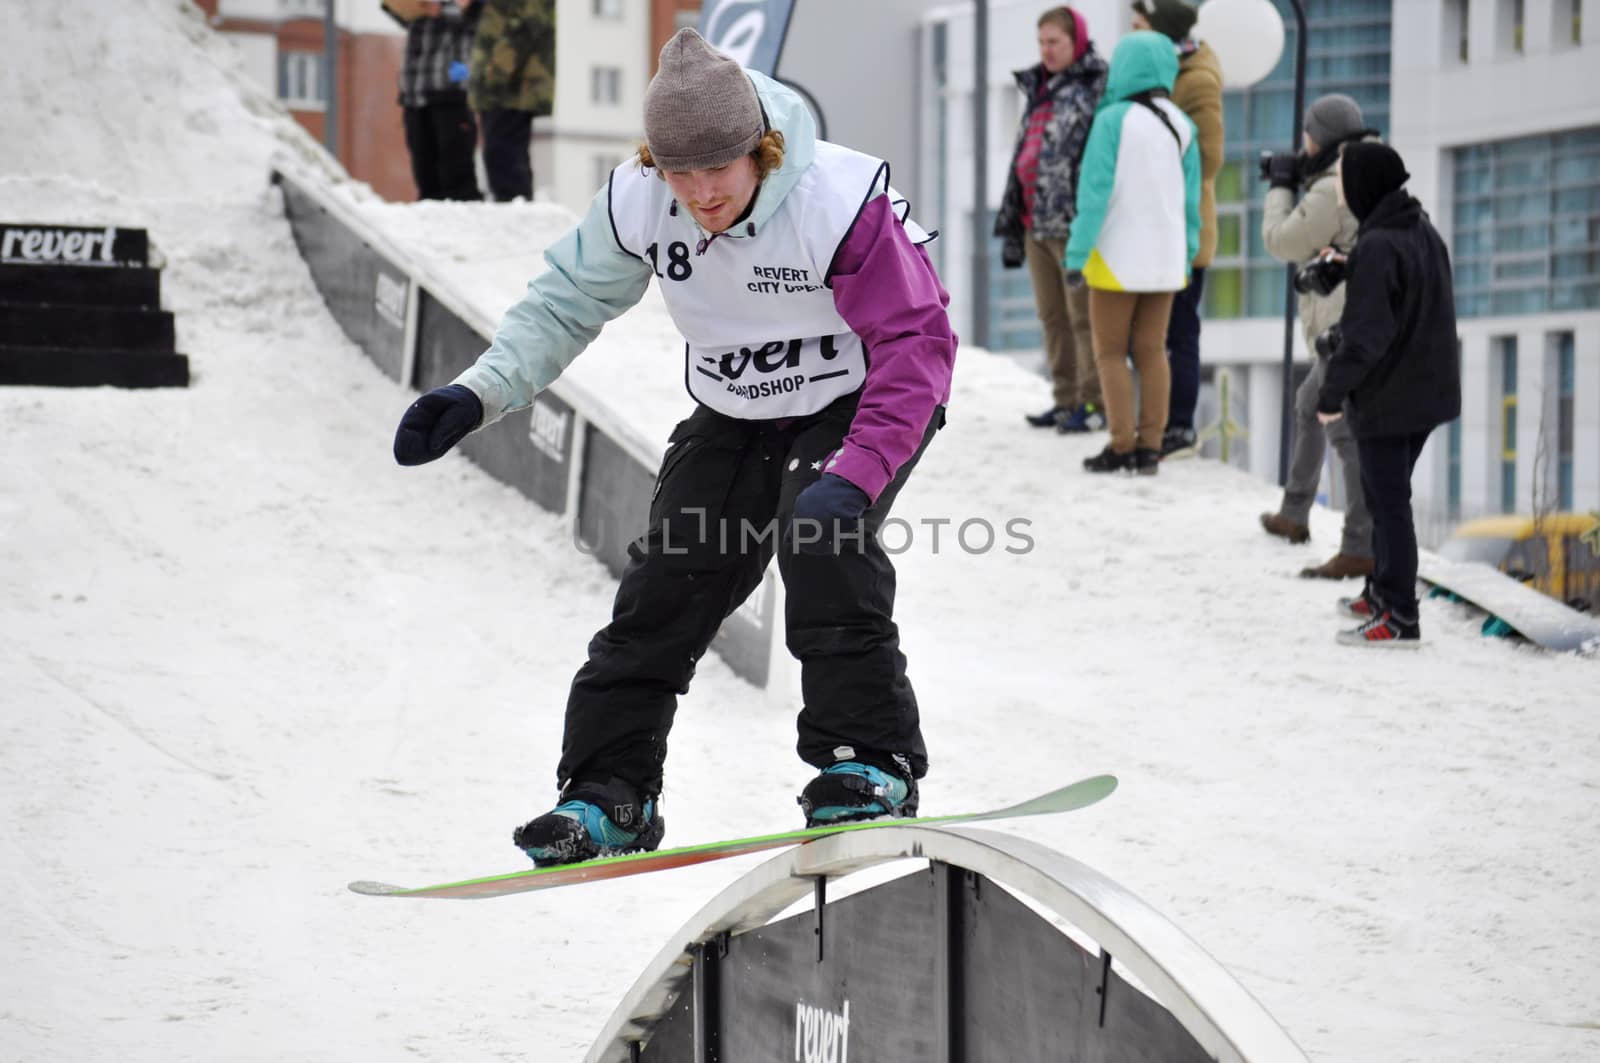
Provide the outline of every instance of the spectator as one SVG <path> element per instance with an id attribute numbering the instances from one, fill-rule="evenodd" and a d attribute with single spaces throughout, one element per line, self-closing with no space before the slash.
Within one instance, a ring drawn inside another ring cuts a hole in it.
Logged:
<path id="1" fill-rule="evenodd" d="M 399 102 L 403 109 L 405 136 L 419 199 L 481 200 L 475 170 L 477 127 L 467 101 L 466 83 L 473 34 L 479 15 L 473 0 L 384 0 L 381 7 L 406 29 L 405 49 L 399 77 Z"/>
<path id="2" fill-rule="evenodd" d="M 557 806 L 518 829 L 515 840 L 537 864 L 556 864 L 658 846 L 666 746 L 678 703 L 720 624 L 758 586 L 774 554 L 787 589 L 786 644 L 802 664 L 798 751 L 819 773 L 799 795 L 809 824 L 915 813 L 928 756 L 893 614 L 896 571 L 875 533 L 944 418 L 956 350 L 944 289 L 881 160 L 820 139 L 799 94 L 717 52 L 690 28 L 669 39 L 644 99 L 645 144 L 599 189 L 583 221 L 545 251 L 550 266 L 506 314 L 489 349 L 453 383 L 424 394 L 404 413 L 394 442 L 396 460 L 411 466 L 439 458 L 468 433 L 532 402 L 606 325 L 638 302 L 653 280 L 685 339 L 685 378 L 697 407 L 674 431 L 650 502 L 649 529 L 630 548 L 610 624 L 594 637 L 567 701 Z"/>
<path id="3" fill-rule="evenodd" d="M 473 47 L 468 91 L 471 108 L 478 113 L 483 132 L 483 157 L 489 192 L 495 201 L 532 200 L 533 188 L 530 148 L 533 118 L 550 114 L 554 91 L 555 45 L 554 0 L 479 0 L 483 11 Z"/>
<path id="4" fill-rule="evenodd" d="M 1104 91 L 1107 65 L 1095 50 L 1083 15 L 1068 6 L 1049 8 L 1038 20 L 1039 64 L 1013 73 L 1025 102 L 994 234 L 1003 240 L 1002 261 L 1007 269 L 1028 265 L 1052 384 L 1053 406 L 1026 419 L 1032 426 L 1067 432 L 1088 431 L 1106 427 L 1094 360 L 1086 289 L 1067 287 L 1062 262 L 1074 212 L 1078 170 L 1098 100 Z"/>
<path id="5" fill-rule="evenodd" d="M 1421 641 L 1416 585 L 1418 560 L 1410 487 L 1411 474 L 1431 430 L 1460 416 L 1460 363 L 1450 261 L 1446 247 L 1417 200 L 1402 188 L 1409 176 L 1399 155 L 1386 145 L 1360 141 L 1346 146 L 1339 167 L 1341 200 L 1360 222 L 1356 245 L 1348 259 L 1347 297 L 1317 405 L 1319 419 L 1327 426 L 1347 417 L 1358 442 L 1362 482 L 1373 521 L 1374 571 L 1360 597 L 1340 600 L 1341 609 L 1364 623 L 1337 636 L 1341 644 L 1413 648 Z"/>
<path id="6" fill-rule="evenodd" d="M 1163 457 L 1194 454 L 1196 443 L 1194 420 L 1200 385 L 1200 307 L 1206 269 L 1214 259 L 1218 236 L 1214 180 L 1222 168 L 1224 155 L 1223 76 L 1220 61 L 1210 46 L 1189 36 L 1198 16 L 1195 6 L 1183 0 L 1139 0 L 1133 4 L 1133 27 L 1137 30 L 1154 29 L 1173 40 L 1179 57 L 1179 70 L 1171 100 L 1195 123 L 1199 134 L 1201 167 L 1200 234 L 1199 250 L 1191 264 L 1190 281 L 1174 299 L 1166 339 L 1171 378 L 1167 425 L 1160 448 Z"/>
<path id="7" fill-rule="evenodd" d="M 1069 284 L 1088 284 L 1093 344 L 1111 432 L 1110 444 L 1083 463 L 1090 472 L 1130 470 L 1148 475 L 1157 473 L 1168 406 L 1169 372 L 1164 343 L 1173 296 L 1185 287 L 1199 241 L 1200 166 L 1196 127 L 1169 98 L 1179 64 L 1170 40 L 1158 33 L 1137 31 L 1122 37 L 1113 53 L 1105 99 L 1095 117 L 1083 158 L 1074 219 L 1066 253 Z M 1137 421 L 1133 407 L 1133 379 L 1126 362 L 1130 349 L 1141 383 Z"/>
<path id="8" fill-rule="evenodd" d="M 1315 413 L 1328 362 L 1315 340 L 1339 319 L 1346 297 L 1341 271 L 1313 265 L 1297 277 L 1299 315 L 1307 348 L 1312 354 L 1312 368 L 1296 392 L 1294 432 L 1287 481 L 1279 509 L 1260 518 L 1264 530 L 1297 544 L 1309 541 L 1309 515 L 1316 498 L 1327 443 L 1332 445 L 1345 490 L 1343 533 L 1338 551 L 1324 563 L 1303 568 L 1302 577 L 1341 579 L 1367 577 L 1373 570 L 1371 520 L 1363 495 L 1357 443 L 1348 423 L 1338 420 L 1324 429 Z M 1273 155 L 1262 173 L 1270 183 L 1263 214 L 1262 237 L 1268 252 L 1286 263 L 1307 263 L 1327 248 L 1346 254 L 1354 244 L 1358 221 L 1340 202 L 1336 162 L 1345 144 L 1374 134 L 1364 128 L 1360 107 L 1348 96 L 1333 94 L 1316 99 L 1305 112 L 1302 153 Z M 1294 198 L 1301 185 L 1306 190 L 1297 205 Z"/>

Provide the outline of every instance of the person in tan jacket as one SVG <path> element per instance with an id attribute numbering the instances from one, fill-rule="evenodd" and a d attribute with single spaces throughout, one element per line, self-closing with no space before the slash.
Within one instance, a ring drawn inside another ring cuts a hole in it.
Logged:
<path id="1" fill-rule="evenodd" d="M 1327 248 L 1346 254 L 1354 244 L 1359 221 L 1338 199 L 1336 164 L 1345 144 L 1373 135 L 1364 128 L 1360 107 L 1348 96 L 1333 93 L 1313 101 L 1305 115 L 1302 153 L 1275 155 L 1264 163 L 1264 176 L 1271 184 L 1263 211 L 1262 238 L 1269 253 L 1286 263 L 1303 264 L 1296 282 L 1299 315 L 1308 352 L 1313 352 L 1312 368 L 1296 393 L 1294 430 L 1287 483 L 1278 512 L 1261 514 L 1263 529 L 1297 544 L 1309 541 L 1309 514 L 1316 497 L 1326 446 L 1331 443 L 1347 501 L 1340 550 L 1326 562 L 1302 569 L 1303 577 L 1337 579 L 1365 577 L 1373 571 L 1372 522 L 1362 490 L 1356 440 L 1348 424 L 1340 420 L 1323 427 L 1315 413 L 1329 358 L 1317 341 L 1339 320 L 1345 301 L 1345 288 L 1337 268 L 1307 266 Z M 1305 192 L 1297 204 L 1294 192 L 1303 185 Z"/>
<path id="2" fill-rule="evenodd" d="M 1201 173 L 1201 228 L 1199 250 L 1192 263 L 1189 284 L 1175 296 L 1165 338 L 1171 378 L 1167 422 L 1161 445 L 1162 458 L 1194 454 L 1196 438 L 1194 419 L 1200 384 L 1200 306 L 1206 269 L 1214 259 L 1218 239 L 1215 182 L 1224 162 L 1223 77 L 1220 61 L 1212 47 L 1189 36 L 1197 19 L 1197 8 L 1185 0 L 1137 0 L 1133 5 L 1133 29 L 1152 29 L 1172 39 L 1177 50 L 1180 69 L 1170 98 L 1190 119 L 1198 129 Z"/>

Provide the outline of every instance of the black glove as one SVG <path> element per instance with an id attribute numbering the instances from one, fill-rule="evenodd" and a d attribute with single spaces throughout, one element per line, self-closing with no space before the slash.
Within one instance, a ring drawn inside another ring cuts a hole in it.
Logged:
<path id="1" fill-rule="evenodd" d="M 1065 277 L 1067 287 L 1074 290 L 1082 289 L 1086 283 L 1085 277 L 1081 270 L 1068 270 Z"/>
<path id="2" fill-rule="evenodd" d="M 1002 266 L 1007 269 L 1014 269 L 1019 268 L 1025 263 L 1025 251 L 1022 236 L 1008 236 L 1003 239 L 1001 253 Z"/>
<path id="3" fill-rule="evenodd" d="M 827 473 L 801 491 L 796 500 L 793 521 L 793 541 L 796 552 L 815 555 L 836 556 L 842 545 L 853 542 L 857 551 L 864 545 L 865 533 L 860 519 L 871 502 L 867 494 L 847 479 L 831 473 Z"/>
<path id="4" fill-rule="evenodd" d="M 463 438 L 481 424 L 484 412 L 481 400 L 469 389 L 457 383 L 432 390 L 418 398 L 406 411 L 399 424 L 394 441 L 394 456 L 401 466 L 415 466 L 435 460 L 445 454 Z"/>
<path id="5" fill-rule="evenodd" d="M 1262 152 L 1260 159 L 1260 174 L 1262 179 L 1268 181 L 1272 188 L 1280 188 L 1297 189 L 1301 183 L 1300 158 L 1297 154 Z"/>

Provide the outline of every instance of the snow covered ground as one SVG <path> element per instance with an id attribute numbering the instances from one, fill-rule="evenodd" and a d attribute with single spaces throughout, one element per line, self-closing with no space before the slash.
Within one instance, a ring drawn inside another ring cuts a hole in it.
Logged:
<path id="1" fill-rule="evenodd" d="M 414 471 L 393 465 L 389 440 L 408 397 L 347 341 L 322 306 L 265 177 L 271 157 L 318 170 L 317 150 L 252 90 L 191 9 L 172 0 L 60 0 L 8 21 L 0 73 L 0 212 L 6 219 L 146 226 L 169 262 L 162 287 L 196 376 L 188 391 L 0 389 L 0 1061 L 577 1059 L 667 933 L 761 857 L 632 880 L 473 904 L 383 902 L 346 893 L 350 878 L 435 881 L 519 868 L 509 830 L 549 802 L 566 684 L 609 606 L 612 583 L 548 515 L 456 456 Z M 1015 798 L 1097 771 L 1117 773 L 1123 789 L 1094 810 L 1011 826 L 1109 873 L 1176 921 L 1257 995 L 1315 1060 L 1579 1063 L 1600 1058 L 1600 661 L 1481 639 L 1466 609 L 1426 601 L 1422 652 L 1389 655 L 1335 646 L 1334 588 L 1293 575 L 1337 540 L 1337 514 L 1317 512 L 1311 549 L 1268 540 L 1254 519 L 1277 501 L 1272 486 L 1209 462 L 1173 463 L 1153 480 L 1088 478 L 1077 465 L 1099 440 L 1062 440 L 1021 426 L 1044 388 L 1010 361 L 963 351 L 949 422 L 898 508 L 918 534 L 901 560 L 900 616 L 935 764 L 923 794 L 929 812 Z M 669 844 L 771 829 L 796 821 L 793 797 L 810 773 L 791 755 L 794 702 L 757 693 L 709 658 L 679 716 L 668 773 Z M 368 206 L 397 241 L 437 248 L 438 260 L 490 304 L 513 299 L 566 217 L 550 206 Z M 671 329 L 653 297 L 576 364 L 656 438 L 686 409 Z M 968 552 L 925 522 L 1027 519 L 1031 550 Z"/>

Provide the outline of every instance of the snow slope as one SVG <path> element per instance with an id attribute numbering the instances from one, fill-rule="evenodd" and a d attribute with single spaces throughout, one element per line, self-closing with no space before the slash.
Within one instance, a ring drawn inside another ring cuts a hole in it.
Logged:
<path id="1" fill-rule="evenodd" d="M 8 219 L 146 225 L 169 261 L 162 288 L 196 377 L 185 391 L 0 389 L 0 1061 L 576 1059 L 666 935 L 759 857 L 638 879 L 475 904 L 403 903 L 347 894 L 353 877 L 423 882 L 518 868 L 509 829 L 549 803 L 566 684 L 609 606 L 612 582 L 565 539 L 560 522 L 455 456 L 418 470 L 393 465 L 389 438 L 408 397 L 346 341 L 321 304 L 266 180 L 268 161 L 326 170 L 317 149 L 249 88 L 190 7 L 165 0 L 62 0 L 10 21 L 0 71 L 0 214 Z M 1254 525 L 1276 490 L 1215 462 L 1174 463 L 1153 480 L 1087 478 L 1077 465 L 1099 440 L 1065 440 L 1021 427 L 1043 387 L 1007 360 L 963 351 L 949 423 L 900 501 L 913 541 L 900 560 L 900 617 L 935 765 L 923 795 L 928 812 L 1012 798 L 1101 770 L 1120 775 L 1122 790 L 1096 809 L 1010 828 L 1086 860 L 1166 913 L 1235 973 L 1317 1060 L 1581 1062 L 1600 1058 L 1600 735 L 1595 725 L 1596 656 L 1554 656 L 1479 638 L 1465 609 L 1426 601 L 1422 652 L 1384 655 L 1334 646 L 1336 588 L 1294 578 L 1299 565 L 1337 540 L 1337 514 L 1316 512 L 1312 549 L 1267 540 Z M 668 777 L 669 844 L 794 823 L 793 796 L 809 774 L 792 755 L 794 701 L 758 694 L 709 658 L 679 716 Z M 546 206 L 387 206 L 345 187 L 397 241 L 429 249 L 458 282 L 492 304 L 512 300 L 567 217 Z M 686 408 L 676 343 L 654 295 L 574 366 L 657 439 Z M 993 550 L 966 552 L 952 531 L 976 519 L 1003 531 Z M 1023 519 L 1032 549 L 1010 554 L 1004 527 Z"/>

